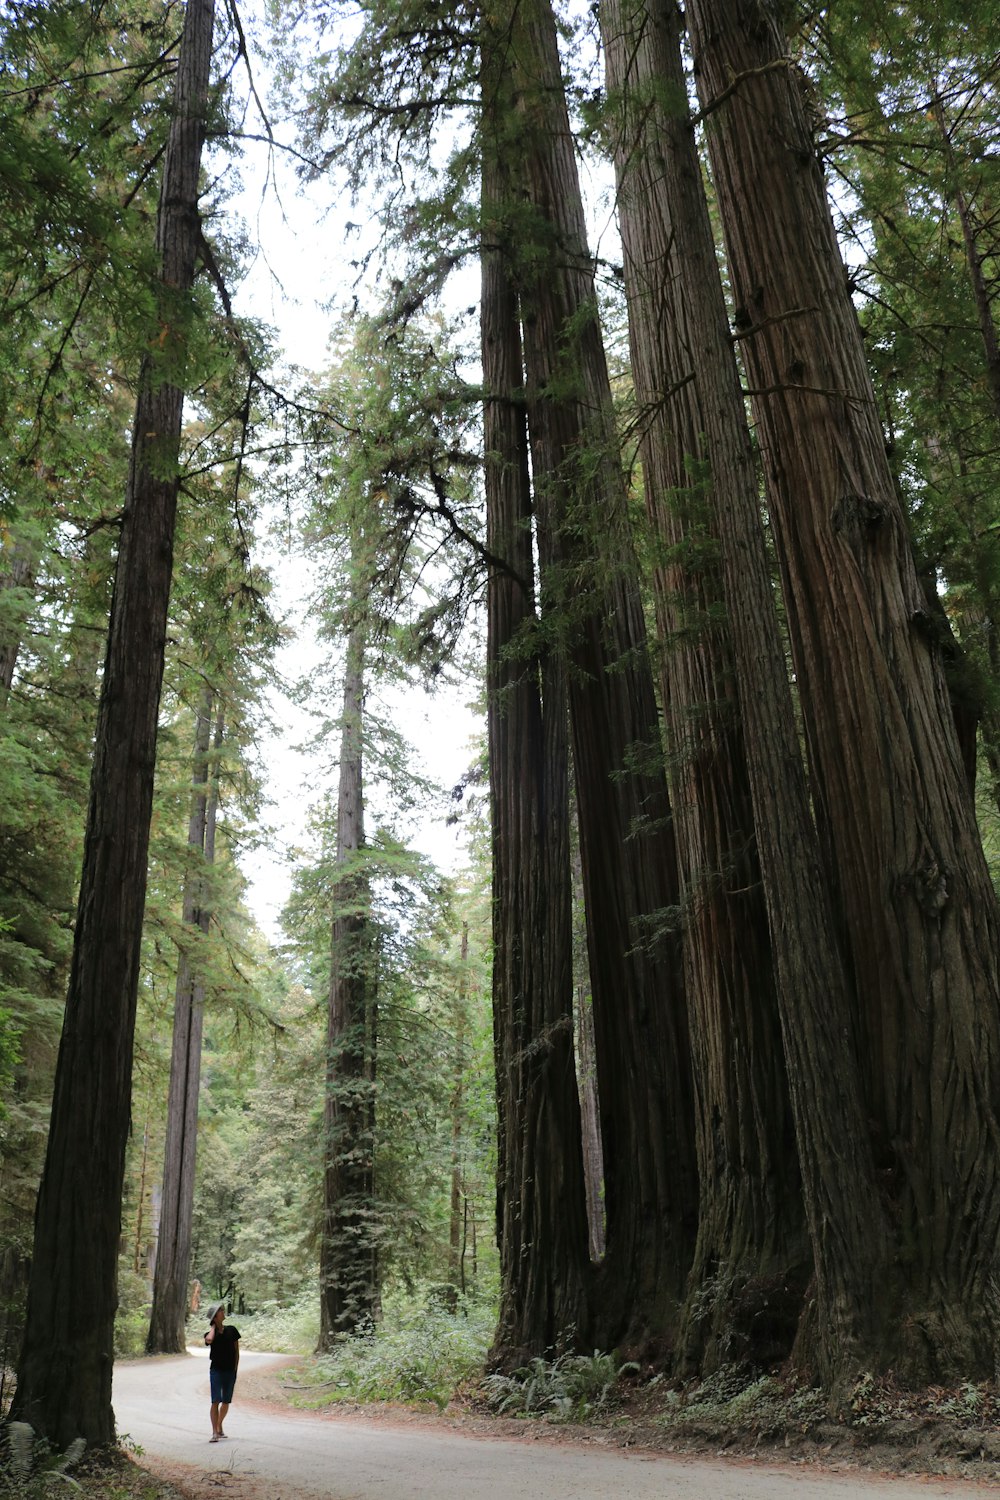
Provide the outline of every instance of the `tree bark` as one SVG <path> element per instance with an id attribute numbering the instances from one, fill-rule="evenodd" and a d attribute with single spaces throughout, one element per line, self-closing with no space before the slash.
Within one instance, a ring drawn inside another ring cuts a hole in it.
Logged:
<path id="1" fill-rule="evenodd" d="M 533 579 L 535 572 L 518 302 L 511 278 L 512 222 L 515 205 L 508 127 L 512 97 L 502 34 L 484 21 L 483 55 L 482 320 L 487 538 L 490 554 L 505 564 L 492 566 L 488 579 L 487 700 L 493 855 L 493 998 L 498 1120 L 497 1230 L 501 1261 L 500 1305 L 493 1360 L 512 1365 L 565 1343 L 574 1330 L 587 1331 L 586 1224 L 580 1121 L 574 1074 L 569 854 L 568 745 L 565 684 L 558 661 L 540 658 Z"/>
<path id="2" fill-rule="evenodd" d="M 518 100 L 515 118 L 525 200 L 518 265 L 542 584 L 542 620 L 565 651 L 592 990 L 603 1145 L 607 1239 L 594 1302 L 593 1340 L 604 1348 L 626 1343 L 661 1351 L 672 1338 L 694 1243 L 697 1196 L 688 1030 L 678 938 L 670 920 L 678 901 L 676 862 L 654 691 L 590 258 L 552 11 L 547 0 L 522 0 L 512 14 L 510 65 Z"/>
<path id="3" fill-rule="evenodd" d="M 877 1358 L 913 1379 L 991 1374 L 1000 1328 L 997 1072 L 999 1053 L 996 907 L 963 774 L 946 691 L 886 457 L 872 389 L 808 123 L 801 85 L 771 6 L 763 0 L 692 0 L 688 12 L 698 84 L 726 240 L 739 335 L 749 382 L 784 590 L 819 819 L 850 953 L 857 1001 L 853 1019 L 875 1159 L 889 1203 L 895 1241 L 894 1285 L 871 1289 L 886 1305 L 899 1297 Z"/>
<path id="4" fill-rule="evenodd" d="M 222 713 L 218 715 L 214 737 L 215 775 L 210 779 L 209 755 L 214 694 L 206 685 L 196 717 L 192 802 L 188 834 L 189 865 L 184 886 L 182 921 L 189 934 L 179 952 L 175 991 L 174 1018 L 161 1200 L 150 1323 L 146 1344 L 147 1353 L 184 1353 L 194 1195 L 205 985 L 198 960 L 195 933 L 207 935 L 211 920 L 210 898 L 206 886 L 206 870 L 214 861 L 215 826 L 218 798 L 217 767 L 223 732 Z"/>
<path id="5" fill-rule="evenodd" d="M 189 306 L 199 240 L 198 183 L 210 70 L 213 20 L 213 0 L 188 0 L 158 214 L 161 327 L 151 335 L 152 350 L 143 361 L 96 736 L 74 952 L 58 1062 L 46 1159 L 37 1208 L 25 1335 L 13 1413 L 62 1449 L 78 1436 L 95 1448 L 114 1441 L 111 1387 L 121 1196 L 129 1121 L 133 1041 L 159 704 L 170 585 Z"/>
<path id="6" fill-rule="evenodd" d="M 706 434 L 723 402 L 738 441 L 745 426 L 734 378 L 716 390 L 704 353 L 707 342 L 724 334 L 696 149 L 687 110 L 677 11 L 668 0 L 605 0 L 600 10 L 609 100 L 614 110 L 618 204 L 645 503 L 660 560 L 653 577 L 660 641 L 661 697 L 665 707 L 681 885 L 681 914 L 694 1067 L 700 1195 L 699 1230 L 687 1301 L 681 1354 L 686 1365 L 702 1369 L 737 1359 L 770 1366 L 788 1355 L 794 1339 L 804 1288 L 811 1272 L 763 886 L 758 858 L 743 727 L 738 710 L 732 638 L 726 613 L 715 506 L 728 502 L 727 488 L 742 479 L 749 495 L 755 477 L 747 454 L 734 474 L 719 474 Z"/>

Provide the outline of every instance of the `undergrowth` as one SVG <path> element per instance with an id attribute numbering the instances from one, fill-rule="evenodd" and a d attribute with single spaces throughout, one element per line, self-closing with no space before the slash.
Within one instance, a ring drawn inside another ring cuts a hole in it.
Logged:
<path id="1" fill-rule="evenodd" d="M 829 1417 L 828 1399 L 820 1389 L 729 1366 L 721 1369 L 701 1382 L 663 1391 L 661 1408 L 655 1419 L 656 1424 L 673 1430 L 712 1427 L 724 1432 L 749 1436 L 756 1441 L 793 1431 L 804 1433 Z"/>
<path id="2" fill-rule="evenodd" d="M 620 1377 L 639 1368 L 632 1364 L 621 1365 L 614 1355 L 595 1351 L 593 1355 L 564 1354 L 552 1360 L 537 1357 L 511 1374 L 492 1374 L 485 1377 L 481 1388 L 487 1403 L 497 1414 L 544 1415 L 563 1421 L 586 1421 L 607 1407 L 615 1398 Z"/>
<path id="3" fill-rule="evenodd" d="M 49 1500 L 58 1495 L 77 1495 L 83 1500 L 178 1500 L 178 1492 L 174 1487 L 151 1476 L 120 1452 L 99 1456 L 86 1452 L 82 1438 L 63 1453 L 57 1452 L 22 1422 L 8 1422 L 0 1430 L 0 1500 Z"/>
<path id="4" fill-rule="evenodd" d="M 454 1312 L 413 1298 L 395 1297 L 387 1301 L 383 1321 L 367 1336 L 346 1340 L 331 1353 L 318 1356 L 299 1370 L 286 1387 L 292 1391 L 295 1405 L 316 1408 L 340 1401 L 365 1402 L 398 1402 L 433 1406 L 442 1411 L 459 1385 L 480 1373 L 494 1329 L 493 1309 L 472 1305 Z"/>
<path id="5" fill-rule="evenodd" d="M 239 1327 L 242 1349 L 291 1354 L 303 1354 L 315 1348 L 319 1330 L 318 1299 L 312 1294 L 284 1307 L 274 1302 L 266 1302 L 251 1313 L 227 1312 L 227 1321 Z M 207 1326 L 205 1316 L 199 1314 L 189 1319 L 186 1332 L 187 1344 L 201 1346 Z"/>

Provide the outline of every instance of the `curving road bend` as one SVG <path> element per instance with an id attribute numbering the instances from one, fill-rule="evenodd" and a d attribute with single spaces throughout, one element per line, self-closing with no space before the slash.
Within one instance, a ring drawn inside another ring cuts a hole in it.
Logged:
<path id="1" fill-rule="evenodd" d="M 228 1442 L 209 1444 L 208 1351 L 194 1350 L 188 1355 L 115 1364 L 113 1397 L 118 1432 L 142 1448 L 145 1462 L 155 1470 L 157 1462 L 197 1466 L 204 1478 L 243 1479 L 270 1500 L 437 1500 L 635 1500 L 965 1500 L 997 1494 L 997 1487 L 954 1480 L 885 1479 L 869 1475 L 824 1473 L 818 1470 L 606 1450 L 583 1444 L 471 1437 L 445 1427 L 394 1425 L 354 1417 L 326 1417 L 240 1402 L 239 1385 L 227 1423 Z M 243 1352 L 241 1370 L 285 1362 L 281 1356 Z"/>

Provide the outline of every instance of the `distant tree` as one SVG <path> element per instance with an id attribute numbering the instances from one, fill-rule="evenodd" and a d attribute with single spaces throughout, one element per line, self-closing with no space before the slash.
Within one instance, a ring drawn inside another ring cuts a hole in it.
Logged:
<path id="1" fill-rule="evenodd" d="M 211 898 L 204 867 L 213 865 L 218 797 L 218 758 L 224 731 L 223 711 L 216 712 L 214 690 L 206 685 L 196 716 L 192 778 L 192 803 L 187 837 L 192 861 L 185 873 L 182 918 L 190 933 L 187 948 L 182 948 L 178 958 L 163 1175 L 151 1313 L 146 1345 L 148 1353 L 183 1353 L 189 1300 L 189 1280 L 205 989 L 205 977 L 200 968 L 195 933 L 207 934 L 211 920 Z M 210 746 L 215 752 L 215 768 L 210 765 Z"/>
<path id="2" fill-rule="evenodd" d="M 378 1271 L 374 1197 L 375 1072 L 377 1051 L 377 998 L 369 876 L 364 861 L 363 742 L 362 725 L 368 622 L 364 601 L 365 579 L 356 543 L 351 560 L 358 590 L 346 640 L 340 747 L 329 986 L 323 1145 L 324 1203 L 320 1259 L 321 1349 L 331 1349 L 336 1338 L 366 1328 L 376 1313 L 378 1297 Z"/>

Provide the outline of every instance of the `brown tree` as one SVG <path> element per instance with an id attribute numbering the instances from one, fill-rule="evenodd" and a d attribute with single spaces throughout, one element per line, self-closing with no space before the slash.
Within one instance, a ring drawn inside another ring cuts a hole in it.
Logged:
<path id="1" fill-rule="evenodd" d="M 595 1344 L 661 1343 L 672 1338 L 694 1244 L 697 1194 L 688 1032 L 678 936 L 673 919 L 678 897 L 673 831 L 640 593 L 574 149 L 562 80 L 554 18 L 548 0 L 525 0 L 510 11 L 509 64 L 517 102 L 511 120 L 524 202 L 518 215 L 517 275 L 524 343 L 527 399 L 541 575 L 543 628 L 563 654 L 567 675 L 575 795 L 578 813 L 604 1158 L 606 1251 L 597 1276 L 591 1330 Z"/>
<path id="2" fill-rule="evenodd" d="M 789 56 L 774 7 L 762 0 L 692 0 L 688 12 L 696 73 L 727 248 L 739 336 L 762 454 L 828 873 L 839 904 L 857 999 L 853 1019 L 876 1165 L 887 1197 L 894 1239 L 894 1277 L 871 1290 L 890 1315 L 871 1357 L 917 1378 L 991 1374 L 999 1331 L 997 1066 L 1000 1061 L 996 909 L 960 759 L 947 694 L 884 446 L 860 336 L 832 224 L 801 77 Z"/>
<path id="3" fill-rule="evenodd" d="M 613 138 L 643 490 L 658 559 L 653 581 L 660 641 L 661 698 L 665 708 L 681 883 L 682 926 L 694 1069 L 700 1196 L 698 1243 L 691 1278 L 682 1354 L 697 1367 L 745 1357 L 764 1364 L 788 1355 L 795 1334 L 802 1294 L 811 1270 L 746 757 L 714 509 L 734 502 L 729 492 L 742 485 L 739 503 L 754 505 L 755 478 L 731 355 L 711 345 L 725 336 L 721 295 L 701 188 L 700 167 L 687 109 L 676 10 L 660 0 L 605 0 L 600 10 Z M 720 473 L 717 427 L 723 412 L 742 462 Z"/>
<path id="4" fill-rule="evenodd" d="M 179 52 L 170 132 L 165 156 L 157 228 L 160 261 L 159 328 L 150 333 L 150 352 L 143 361 L 133 428 L 133 442 L 96 734 L 83 867 L 72 964 L 43 1176 L 37 1206 L 25 1335 L 12 1413 L 59 1446 L 82 1436 L 93 1447 L 114 1441 L 111 1383 L 122 1184 L 130 1113 L 132 1057 L 158 714 L 171 575 L 185 359 L 191 314 L 187 294 L 193 283 L 199 241 L 198 182 L 209 84 L 214 10 L 212 0 L 189 0 Z"/>
<path id="5" fill-rule="evenodd" d="M 498 1116 L 498 1236 L 501 1258 L 501 1296 L 495 1349 L 498 1358 L 515 1363 L 526 1353 L 543 1353 L 587 1325 L 586 1230 L 582 1151 L 573 1057 L 567 717 L 564 675 L 555 654 L 540 647 L 534 585 L 535 563 L 518 299 L 511 279 L 514 160 L 509 135 L 511 96 L 505 33 L 483 27 L 482 337 L 487 542 L 493 562 L 488 579 L 487 691 L 493 861 L 493 996 Z"/>

